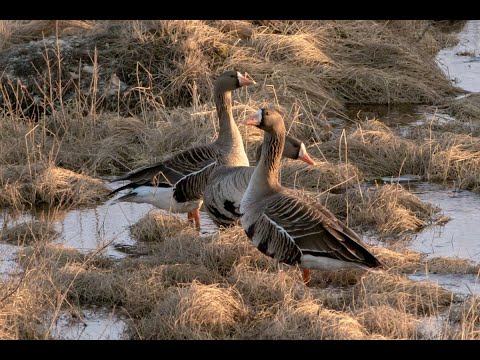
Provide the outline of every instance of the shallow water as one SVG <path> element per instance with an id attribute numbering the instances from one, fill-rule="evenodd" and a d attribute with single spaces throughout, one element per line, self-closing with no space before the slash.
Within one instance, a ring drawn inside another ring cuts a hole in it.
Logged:
<path id="1" fill-rule="evenodd" d="M 70 340 L 117 340 L 122 339 L 122 335 L 126 325 L 124 321 L 117 316 L 111 309 L 101 308 L 83 308 L 79 314 L 67 312 L 62 312 L 58 318 L 51 332 L 52 336 L 57 339 Z"/>
<path id="2" fill-rule="evenodd" d="M 412 240 L 409 247 L 414 250 L 423 252 L 433 256 L 448 256 L 453 257 L 457 256 L 462 258 L 469 259 L 477 263 L 480 263 L 480 227 L 478 223 L 480 218 L 480 194 L 464 190 L 457 190 L 451 187 L 426 183 L 410 183 L 408 188 L 422 200 L 431 203 L 440 207 L 444 215 L 448 216 L 451 220 L 443 225 L 437 225 L 428 227 L 415 236 Z"/>
<path id="3" fill-rule="evenodd" d="M 407 276 L 410 279 L 416 281 L 425 281 L 425 280 L 436 283 L 441 286 L 455 293 L 463 295 L 480 295 L 480 280 L 478 275 L 470 274 L 433 274 L 418 273 Z"/>
<path id="4" fill-rule="evenodd" d="M 459 37 L 460 41 L 456 46 L 440 50 L 437 56 L 437 60 L 440 66 L 450 79 L 454 80 L 458 86 L 468 91 L 476 92 L 480 92 L 480 20 L 472 20 L 467 22 Z"/>
<path id="5" fill-rule="evenodd" d="M 20 248 L 20 247 L 13 245 L 0 243 L 0 280 L 7 280 L 14 274 L 20 270 L 19 265 L 16 261 L 16 253 Z"/>

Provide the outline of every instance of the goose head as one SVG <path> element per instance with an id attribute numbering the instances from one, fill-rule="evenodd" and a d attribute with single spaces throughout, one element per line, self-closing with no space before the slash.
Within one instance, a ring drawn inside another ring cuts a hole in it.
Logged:
<path id="1" fill-rule="evenodd" d="M 286 136 L 286 139 L 283 152 L 283 156 L 291 159 L 304 161 L 306 163 L 313 166 L 315 163 L 312 158 L 308 154 L 304 143 L 297 139 L 291 136 Z"/>
<path id="2" fill-rule="evenodd" d="M 290 159 L 303 161 L 311 166 L 316 165 L 312 158 L 308 154 L 304 143 L 298 139 L 292 136 L 286 135 L 285 143 L 282 156 Z M 262 146 L 258 146 L 256 152 L 256 162 L 259 162 L 261 156 Z"/>
<path id="3" fill-rule="evenodd" d="M 218 77 L 215 82 L 215 88 L 223 92 L 228 91 L 232 91 L 244 86 L 253 85 L 257 83 L 246 74 L 242 75 L 240 72 L 232 70 L 228 70 Z"/>

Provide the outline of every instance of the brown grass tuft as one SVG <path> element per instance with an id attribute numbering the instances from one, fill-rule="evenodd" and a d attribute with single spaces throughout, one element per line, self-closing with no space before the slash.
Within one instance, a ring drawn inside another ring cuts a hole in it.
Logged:
<path id="1" fill-rule="evenodd" d="M 412 315 L 385 305 L 373 306 L 363 309 L 357 314 L 359 323 L 363 325 L 371 334 L 380 334 L 391 339 L 413 339 L 417 338 L 417 326 L 418 322 L 417 318 Z"/>
<path id="2" fill-rule="evenodd" d="M 322 340 L 330 340 L 366 339 L 366 332 L 362 325 L 350 315 L 345 313 L 323 308 L 317 301 L 310 299 L 306 299 L 299 302 L 289 302 L 279 304 L 279 311 L 275 314 L 266 318 L 256 322 L 252 338 L 275 340 L 281 339 Z"/>
<path id="3" fill-rule="evenodd" d="M 298 187 L 307 190 L 320 192 L 329 191 L 338 192 L 350 188 L 354 186 L 363 180 L 363 175 L 355 166 L 348 164 L 333 164 L 327 161 L 323 162 L 316 160 L 314 167 L 308 165 L 295 160 L 288 160 L 282 165 L 281 176 L 282 185 L 293 188 Z"/>
<path id="4" fill-rule="evenodd" d="M 427 225 L 434 215 L 439 209 L 431 205 L 420 200 L 417 196 L 406 190 L 399 184 L 390 184 L 378 187 L 366 189 L 356 188 L 347 190 L 344 194 L 327 194 L 322 196 L 322 202 L 333 212 L 337 215 L 347 219 L 350 226 L 373 226 L 381 235 L 388 235 L 399 234 L 409 231 L 416 231 Z"/>
<path id="5" fill-rule="evenodd" d="M 100 180 L 57 167 L 50 163 L 45 164 L 36 164 L 29 166 L 18 165 L 16 166 L 7 166 L 0 169 L 0 184 L 3 188 L 0 191 L 0 206 L 10 206 L 14 208 L 20 208 L 25 205 L 32 207 L 36 205 L 46 204 L 50 206 L 69 207 L 83 205 L 91 205 L 102 199 L 108 193 L 108 189 Z"/>
<path id="6" fill-rule="evenodd" d="M 458 324 L 458 330 L 450 330 L 450 336 L 454 339 L 465 339 L 476 340 L 480 339 L 480 298 L 477 296 L 469 296 L 464 302 L 453 307 L 449 315 L 450 320 Z"/>
<path id="7" fill-rule="evenodd" d="M 240 319 L 245 316 L 246 311 L 238 295 L 232 288 L 225 288 L 218 285 L 204 285 L 194 281 L 185 287 L 170 288 L 163 300 L 157 303 L 155 308 L 149 316 L 134 323 L 131 337 L 138 339 L 224 339 L 230 337 Z"/>
<path id="8" fill-rule="evenodd" d="M 383 305 L 392 307 L 401 311 L 415 315 L 423 314 L 427 315 L 434 314 L 450 305 L 457 298 L 454 294 L 432 283 L 424 281 L 414 282 L 397 275 L 367 273 L 363 278 L 361 282 L 354 286 L 352 295 L 355 297 L 354 304 L 363 308 L 371 306 L 379 306 Z"/>
<path id="9" fill-rule="evenodd" d="M 4 242 L 20 246 L 40 242 L 45 242 L 53 240 L 58 234 L 53 227 L 53 224 L 49 222 L 39 221 L 32 221 L 27 223 L 23 223 L 12 227 L 5 228 L 5 227 L 0 230 L 0 239 Z"/>
<path id="10" fill-rule="evenodd" d="M 149 212 L 146 216 L 136 223 L 131 226 L 131 236 L 138 241 L 145 242 L 159 242 L 171 237 L 181 235 L 187 235 L 194 236 L 195 232 L 191 224 L 174 216 L 165 213 L 157 212 Z"/>
<path id="11" fill-rule="evenodd" d="M 476 93 L 472 93 L 459 99 L 453 100 L 450 104 L 446 105 L 446 109 L 449 114 L 453 116 L 458 120 L 463 121 L 480 121 L 480 94 Z"/>

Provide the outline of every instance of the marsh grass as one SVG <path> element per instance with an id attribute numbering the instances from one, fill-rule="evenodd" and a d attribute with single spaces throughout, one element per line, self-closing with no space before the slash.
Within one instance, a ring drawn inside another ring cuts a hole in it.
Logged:
<path id="1" fill-rule="evenodd" d="M 324 273 L 313 271 L 312 288 L 307 288 L 302 284 L 300 272 L 294 266 L 278 272 L 274 262 L 257 251 L 238 227 L 210 236 L 198 236 L 188 227 L 180 231 L 166 232 L 166 228 L 178 221 L 174 216 L 151 213 L 135 227 L 146 226 L 155 236 L 138 244 L 149 249 L 149 254 L 114 262 L 102 255 L 102 249 L 87 254 L 61 245 L 44 243 L 35 243 L 19 253 L 19 262 L 25 271 L 23 278 L 3 283 L 1 288 L 4 294 L 16 284 L 20 286 L 1 302 L 0 321 L 4 338 L 49 338 L 55 317 L 62 311 L 76 312 L 80 306 L 91 305 L 113 307 L 126 320 L 125 337 L 139 339 L 402 339 L 415 339 L 423 336 L 418 324 L 424 316 L 434 316 L 460 304 L 452 293 L 428 282 L 416 282 L 409 280 L 403 274 L 430 266 L 445 267 L 449 273 L 452 266 L 466 267 L 455 260 L 426 261 L 422 255 L 409 251 L 400 252 L 379 248 L 372 249 L 387 266 L 387 271 L 379 274 L 360 271 L 351 271 Z M 457 318 L 465 322 L 473 316 L 465 307 L 465 315 L 458 309 Z M 452 318 L 451 338 L 461 335 L 455 329 L 459 322 Z M 475 334 L 464 329 L 464 337 L 472 338 Z M 7 312 L 18 305 L 15 313 Z M 152 221 L 159 223 L 152 229 Z M 470 263 L 472 272 L 476 269 Z"/>
<path id="2" fill-rule="evenodd" d="M 54 230 L 52 222 L 42 221 L 31 221 L 29 222 L 20 224 L 10 227 L 3 227 L 0 231 L 0 237 L 1 241 L 7 243 L 19 246 L 28 245 L 41 241 L 51 241 L 59 234 Z"/>

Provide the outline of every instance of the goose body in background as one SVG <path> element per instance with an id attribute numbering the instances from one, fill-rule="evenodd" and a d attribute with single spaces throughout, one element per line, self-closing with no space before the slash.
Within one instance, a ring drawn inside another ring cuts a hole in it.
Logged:
<path id="1" fill-rule="evenodd" d="M 203 196 L 203 203 L 205 210 L 215 224 L 220 227 L 228 227 L 234 225 L 239 220 L 240 216 L 239 210 L 241 200 L 247 188 L 255 167 L 251 166 L 220 166 L 215 169 L 210 176 Z M 293 137 L 287 135 L 282 157 L 301 160 L 310 165 L 314 165 L 313 161 L 307 153 L 304 143 Z M 256 162 L 258 163 L 261 153 L 261 147 L 259 147 L 257 153 Z"/>
<path id="2" fill-rule="evenodd" d="M 249 162 L 244 149 L 241 135 L 233 118 L 231 92 L 243 86 L 255 84 L 253 80 L 246 77 L 235 71 L 226 71 L 215 80 L 214 91 L 214 98 L 219 119 L 219 132 L 218 137 L 213 143 L 205 145 L 192 147 L 155 164 L 136 169 L 124 175 L 113 178 L 112 182 L 127 180 L 130 182 L 110 192 L 110 196 L 125 189 L 131 189 L 128 193 L 118 198 L 115 202 L 123 201 L 141 203 L 148 203 L 165 210 L 178 213 L 188 213 L 188 219 L 194 221 L 198 230 L 200 226 L 199 209 L 202 204 L 202 197 L 208 178 L 216 166 L 222 165 L 243 166 L 248 166 Z"/>
<path id="3" fill-rule="evenodd" d="M 310 279 L 309 269 L 334 270 L 348 268 L 373 268 L 382 266 L 378 259 L 368 251 L 357 234 L 338 219 L 327 209 L 313 199 L 307 198 L 292 190 L 282 187 L 278 181 L 280 164 L 285 138 L 285 126 L 280 113 L 270 109 L 261 109 L 243 122 L 258 127 L 265 131 L 260 160 L 255 169 L 241 202 L 240 210 L 242 227 L 255 246 L 263 253 L 283 263 L 300 266 L 303 270 L 303 280 L 308 286 Z"/>

